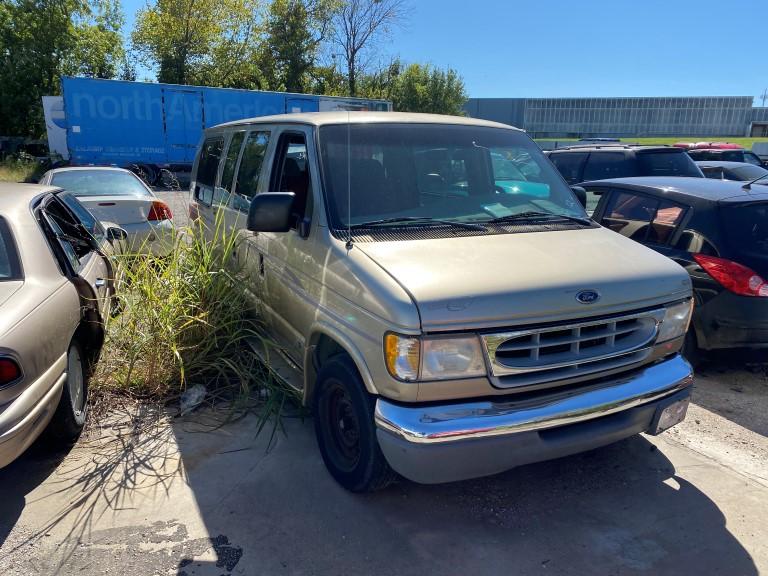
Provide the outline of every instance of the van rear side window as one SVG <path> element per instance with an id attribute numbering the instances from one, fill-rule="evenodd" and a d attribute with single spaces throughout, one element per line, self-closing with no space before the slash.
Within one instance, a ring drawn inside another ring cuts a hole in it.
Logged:
<path id="1" fill-rule="evenodd" d="M 195 198 L 203 203 L 211 205 L 213 194 L 219 163 L 222 153 L 224 140 L 222 136 L 205 140 L 203 144 L 197 170 L 196 181 Z"/>
<path id="2" fill-rule="evenodd" d="M 235 194 L 232 199 L 232 206 L 240 211 L 247 212 L 252 198 L 257 192 L 258 183 L 262 165 L 269 141 L 270 132 L 265 131 L 250 132 L 245 142 L 236 179 Z"/>

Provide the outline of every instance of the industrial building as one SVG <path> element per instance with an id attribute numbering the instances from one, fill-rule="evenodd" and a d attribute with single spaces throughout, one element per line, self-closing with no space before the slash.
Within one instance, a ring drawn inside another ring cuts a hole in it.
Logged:
<path id="1" fill-rule="evenodd" d="M 656 97 L 586 98 L 470 98 L 464 109 L 472 117 L 496 121 L 522 128 L 536 138 L 635 137 L 717 137 L 768 136 L 768 107 L 754 107 L 752 96 L 733 96 L 729 97 Z"/>

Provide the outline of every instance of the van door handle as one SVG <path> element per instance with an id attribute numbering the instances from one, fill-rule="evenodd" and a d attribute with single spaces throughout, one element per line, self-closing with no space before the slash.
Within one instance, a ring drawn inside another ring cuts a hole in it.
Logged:
<path id="1" fill-rule="evenodd" d="M 101 288 L 105 286 L 106 284 L 106 280 L 102 278 L 96 278 L 94 285 L 97 288 Z"/>
<path id="2" fill-rule="evenodd" d="M 264 261 L 264 257 L 262 253 L 259 253 L 259 273 L 262 277 L 263 276 L 265 272 Z"/>

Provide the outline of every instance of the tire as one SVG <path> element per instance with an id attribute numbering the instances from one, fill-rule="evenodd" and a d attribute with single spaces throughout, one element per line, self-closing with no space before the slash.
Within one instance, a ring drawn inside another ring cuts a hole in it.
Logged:
<path id="1" fill-rule="evenodd" d="M 693 328 L 691 327 L 686 334 L 683 346 L 682 353 L 683 357 L 689 362 L 694 369 L 700 368 L 703 362 L 700 348 L 698 347 L 698 343 Z"/>
<path id="2" fill-rule="evenodd" d="M 340 355 L 327 362 L 319 371 L 314 398 L 314 415 L 316 436 L 321 454 L 327 469 L 337 482 L 351 492 L 362 493 L 383 489 L 396 479 L 396 474 L 389 466 L 378 444 L 374 419 L 375 398 L 367 392 L 353 361 L 347 355 Z"/>
<path id="3" fill-rule="evenodd" d="M 67 355 L 67 376 L 59 403 L 48 427 L 48 437 L 57 444 L 69 444 L 77 440 L 85 425 L 88 409 L 88 371 L 87 358 L 84 353 L 82 346 L 77 340 L 73 340 L 70 344 Z"/>

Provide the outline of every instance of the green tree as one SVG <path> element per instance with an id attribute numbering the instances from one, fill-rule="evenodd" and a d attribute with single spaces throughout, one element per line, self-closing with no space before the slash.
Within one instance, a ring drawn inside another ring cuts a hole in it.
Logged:
<path id="1" fill-rule="evenodd" d="M 468 98 L 462 78 L 455 70 L 451 69 L 442 70 L 427 64 L 411 64 L 395 77 L 389 94 L 395 110 L 399 111 L 432 113 L 454 115 L 463 115 L 462 108 Z"/>
<path id="2" fill-rule="evenodd" d="M 273 0 L 270 5 L 266 22 L 266 31 L 261 52 L 260 64 L 270 89 L 283 90 L 291 92 L 308 92 L 313 84 L 313 71 L 317 66 L 320 45 L 326 39 L 330 26 L 332 17 L 340 5 L 338 0 Z"/>
<path id="3" fill-rule="evenodd" d="M 262 31 L 263 9 L 261 0 L 157 0 L 155 4 L 139 11 L 132 35 L 132 43 L 145 64 L 158 67 L 158 81 L 182 84 L 199 84 L 249 88 L 258 87 L 260 82 L 256 61 L 256 43 Z"/>
<path id="4" fill-rule="evenodd" d="M 124 19 L 119 0 L 97 0 L 92 2 L 88 13 L 84 15 L 73 14 L 76 38 L 74 51 L 66 63 L 64 73 L 70 75 L 78 75 L 99 78 L 112 78 L 116 77 L 125 55 L 121 30 L 124 23 Z"/>
<path id="5" fill-rule="evenodd" d="M 40 96 L 60 94 L 60 75 L 87 75 L 108 78 L 114 76 L 123 52 L 122 40 L 119 31 L 122 19 L 119 3 L 115 0 L 3 0 L 0 4 L 0 84 L 2 91 L 0 102 L 0 135 L 15 135 L 42 136 L 44 128 Z"/>

